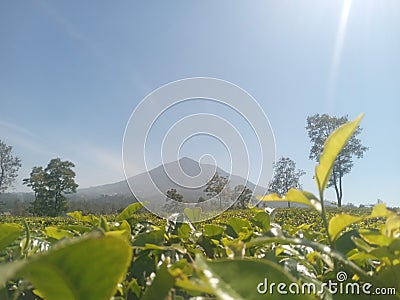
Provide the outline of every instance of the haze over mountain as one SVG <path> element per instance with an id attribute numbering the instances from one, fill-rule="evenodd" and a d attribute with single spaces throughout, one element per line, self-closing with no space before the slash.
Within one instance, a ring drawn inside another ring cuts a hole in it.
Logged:
<path id="1" fill-rule="evenodd" d="M 122 180 L 118 182 L 86 188 L 77 189 L 77 193 L 66 195 L 70 201 L 80 200 L 89 201 L 107 201 L 111 202 L 115 199 L 125 198 L 134 201 L 136 197 L 141 201 L 149 202 L 154 207 L 162 206 L 165 202 L 166 198 L 165 194 L 170 189 L 176 189 L 178 193 L 182 195 L 185 202 L 197 203 L 199 197 L 210 198 L 204 191 L 205 185 L 215 172 L 224 177 L 229 177 L 229 184 L 232 189 L 237 185 L 243 184 L 254 192 L 254 196 L 265 194 L 267 189 L 261 186 L 258 186 L 238 175 L 231 175 L 221 168 L 208 164 L 199 164 L 196 160 L 185 157 L 179 160 L 159 166 L 146 172 L 131 177 L 127 180 Z M 0 200 L 5 200 L 18 199 L 24 201 L 34 201 L 34 193 L 1 193 Z M 287 207 L 287 202 L 270 202 L 267 206 L 278 207 Z M 193 186 L 193 182 L 197 187 L 194 188 L 182 186 L 176 182 L 185 182 L 185 180 L 193 180 L 186 186 Z M 134 195 L 129 186 L 129 185 L 134 189 Z M 292 204 L 292 206 L 303 206 L 298 204 Z M 174 177 L 175 181 L 170 178 Z"/>
<path id="2" fill-rule="evenodd" d="M 80 198 L 93 199 L 103 195 L 116 195 L 114 194 L 128 195 L 132 195 L 129 185 L 133 188 L 135 196 L 139 197 L 141 201 L 155 201 L 159 196 L 155 187 L 156 186 L 160 192 L 165 194 L 168 189 L 175 189 L 183 196 L 185 202 L 196 202 L 200 196 L 207 198 L 206 194 L 204 191 L 205 185 L 210 177 L 216 172 L 220 175 L 225 177 L 229 177 L 229 173 L 222 169 L 208 164 L 200 164 L 192 159 L 185 157 L 176 161 L 159 166 L 147 172 L 139 174 L 128 179 L 128 181 L 124 180 L 115 183 L 97 186 L 88 188 L 78 189 L 76 196 Z M 238 175 L 230 175 L 230 185 L 232 188 L 240 184 L 244 184 L 257 194 L 264 194 L 266 189 L 251 182 Z M 176 182 L 183 182 L 188 178 L 193 180 L 186 186 L 191 186 L 195 185 L 198 187 L 192 188 L 183 186 Z M 175 181 L 171 179 L 171 175 L 176 176 Z M 150 178 L 154 183 L 154 185 L 149 182 Z M 190 176 L 185 178 L 185 175 Z"/>

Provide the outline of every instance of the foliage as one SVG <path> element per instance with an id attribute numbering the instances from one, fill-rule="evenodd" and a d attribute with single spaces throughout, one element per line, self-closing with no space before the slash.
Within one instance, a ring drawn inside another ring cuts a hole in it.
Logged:
<path id="1" fill-rule="evenodd" d="M 247 207 L 253 195 L 253 191 L 247 187 L 243 185 L 238 185 L 233 189 L 232 196 L 234 202 L 235 200 L 233 207 L 245 209 Z"/>
<path id="2" fill-rule="evenodd" d="M 222 206 L 222 200 L 226 200 L 228 194 L 230 194 L 229 187 L 229 182 L 228 178 L 218 174 L 218 172 L 216 172 L 211 179 L 207 182 L 204 192 L 206 192 L 208 197 L 214 198 L 214 197 L 218 199 L 220 209 Z"/>
<path id="3" fill-rule="evenodd" d="M 19 158 L 14 156 L 12 153 L 12 146 L 8 146 L 0 140 L 0 192 L 4 192 L 14 181 L 18 175 L 18 171 L 21 166 L 21 162 Z"/>
<path id="4" fill-rule="evenodd" d="M 176 189 L 171 189 L 166 192 L 167 199 L 166 197 L 166 203 L 164 206 L 164 210 L 167 212 L 175 212 L 180 211 L 180 206 L 183 201 L 183 197 L 182 195 L 178 193 Z"/>
<path id="5" fill-rule="evenodd" d="M 343 192 L 342 181 L 343 176 L 349 173 L 354 165 L 353 161 L 353 157 L 362 158 L 364 153 L 368 148 L 362 145 L 361 140 L 357 136 L 361 133 L 362 128 L 358 126 L 353 133 L 345 146 L 336 157 L 332 170 L 332 174 L 327 182 L 327 187 L 334 187 L 337 199 L 338 205 L 340 207 L 342 203 Z M 309 157 L 310 159 L 318 161 L 320 160 L 320 156 L 324 149 L 324 143 L 332 132 L 340 126 L 349 121 L 347 116 L 340 117 L 330 116 L 326 114 L 321 115 L 316 114 L 307 118 L 307 124 L 306 128 L 312 145 L 310 150 Z"/>
<path id="6" fill-rule="evenodd" d="M 379 299 L 400 299 L 400 213 L 379 203 L 373 209 L 337 208 L 327 208 L 324 204 L 325 181 L 331 171 L 335 158 L 334 153 L 339 153 L 360 121 L 360 117 L 354 121 L 347 123 L 334 132 L 326 143 L 315 176 L 319 193 L 318 197 L 308 192 L 292 189 L 281 197 L 275 194 L 261 199 L 267 201 L 291 201 L 306 204 L 312 208 L 285 208 L 269 212 L 253 207 L 246 210 L 230 210 L 214 219 L 195 223 L 202 213 L 200 208 L 185 210 L 186 220 L 182 223 L 150 217 L 150 213 L 140 214 L 141 205 L 135 202 L 117 216 L 102 216 L 84 215 L 80 212 L 69 213 L 69 218 L 36 218 L 26 219 L 10 218 L 1 227 L 0 248 L 0 299 L 23 299 L 23 294 L 42 299 L 111 299 L 153 299 L 278 299 L 283 296 L 277 291 L 292 285 L 307 286 L 307 290 L 284 289 L 285 297 L 311 299 L 370 299 L 374 297 L 362 290 L 356 295 L 346 288 L 333 290 L 327 284 L 333 283 L 339 286 L 369 285 L 369 292 L 385 291 L 386 295 L 380 295 Z"/>
<path id="7" fill-rule="evenodd" d="M 296 163 L 292 159 L 285 157 L 281 157 L 274 165 L 274 172 L 273 177 L 271 181 L 268 186 L 268 193 L 275 193 L 281 196 L 285 195 L 291 188 L 300 189 L 302 188 L 300 182 L 300 177 L 306 173 L 301 169 L 296 170 Z M 290 207 L 290 202 L 288 202 L 288 207 Z"/>
<path id="8" fill-rule="evenodd" d="M 46 168 L 40 167 L 34 167 L 30 173 L 30 177 L 23 180 L 23 183 L 32 188 L 35 195 L 35 199 L 31 207 L 31 212 L 35 215 L 39 215 L 56 216 L 61 214 L 67 210 L 67 199 L 64 194 L 75 193 L 78 186 L 75 182 L 75 173 L 72 169 L 75 165 L 71 162 L 67 161 L 63 161 L 59 158 L 55 158 L 50 161 Z"/>

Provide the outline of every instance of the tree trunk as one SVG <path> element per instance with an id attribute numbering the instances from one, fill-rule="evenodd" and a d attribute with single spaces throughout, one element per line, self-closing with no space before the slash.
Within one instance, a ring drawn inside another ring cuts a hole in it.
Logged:
<path id="1" fill-rule="evenodd" d="M 332 173 L 332 174 L 334 182 L 334 186 L 337 200 L 338 206 L 339 207 L 341 207 L 341 198 L 340 191 L 339 189 L 337 180 L 336 175 L 334 171 L 334 169 Z M 341 181 L 340 177 L 339 180 L 340 181 Z"/>
<path id="2" fill-rule="evenodd" d="M 342 174 L 338 174 L 340 175 L 339 178 L 339 191 L 338 202 L 338 206 L 341 207 L 342 203 L 342 198 L 343 194 L 342 187 Z"/>

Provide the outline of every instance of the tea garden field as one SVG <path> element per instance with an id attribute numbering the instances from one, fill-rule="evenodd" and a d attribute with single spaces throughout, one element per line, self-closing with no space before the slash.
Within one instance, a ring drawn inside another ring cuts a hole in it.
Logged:
<path id="1" fill-rule="evenodd" d="M 309 208 L 278 208 L 271 215 L 260 209 L 230 210 L 211 220 L 196 223 L 196 211 L 189 212 L 184 223 L 166 221 L 147 212 L 139 213 L 140 204 L 136 202 L 118 216 L 82 216 L 79 212 L 71 213 L 69 217 L 34 217 L 30 218 L 4 217 L 0 226 L 0 278 L 2 285 L 0 299 L 104 299 L 212 299 L 262 299 L 283 297 L 277 293 L 260 294 L 256 287 L 266 277 L 273 282 L 291 283 L 312 282 L 316 284 L 315 296 L 302 293 L 286 295 L 295 298 L 326 298 L 343 299 L 349 295 L 332 295 L 320 285 L 330 279 L 335 279 L 338 272 L 346 272 L 349 282 L 370 282 L 375 287 L 400 288 L 400 263 L 400 240 L 388 223 L 396 214 L 381 204 L 372 209 L 364 208 L 327 208 L 329 222 L 337 222 L 336 227 L 330 229 L 335 236 L 332 247 L 324 246 L 329 244 L 322 220 L 317 211 Z M 371 295 L 358 295 L 367 298 Z M 355 219 L 347 220 L 350 215 Z"/>
<path id="2" fill-rule="evenodd" d="M 225 300 L 258 299 L 279 299 L 283 297 L 294 299 L 400 299 L 400 210 L 388 209 L 383 203 L 371 208 L 329 208 L 324 204 L 324 194 L 335 159 L 357 127 L 362 116 L 336 129 L 326 141 L 315 174 L 318 196 L 306 191 L 291 189 L 282 197 L 275 194 L 264 196 L 259 200 L 294 202 L 302 204 L 308 208 L 281 208 L 272 212 L 251 207 L 246 210 L 231 210 L 204 222 L 205 217 L 200 208 L 186 209 L 174 220 L 162 220 L 149 213 L 141 213 L 142 205 L 138 203 L 131 204 L 117 216 L 105 216 L 83 215 L 79 211 L 68 213 L 68 217 L 58 218 L 32 218 L 2 217 L 0 224 L 0 299 L 77 299 L 81 300 L 134 299 L 156 300 L 169 299 L 221 299 Z"/>

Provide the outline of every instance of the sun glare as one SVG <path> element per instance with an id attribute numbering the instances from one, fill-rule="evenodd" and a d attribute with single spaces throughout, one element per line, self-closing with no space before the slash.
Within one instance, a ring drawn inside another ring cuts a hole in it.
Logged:
<path id="1" fill-rule="evenodd" d="M 333 110 L 334 106 L 335 98 L 335 93 L 337 78 L 340 66 L 343 47 L 346 34 L 347 26 L 348 21 L 352 3 L 352 0 L 343 0 L 342 8 L 336 36 L 335 43 L 330 70 L 328 85 L 327 101 L 326 106 L 327 110 L 329 111 Z"/>

